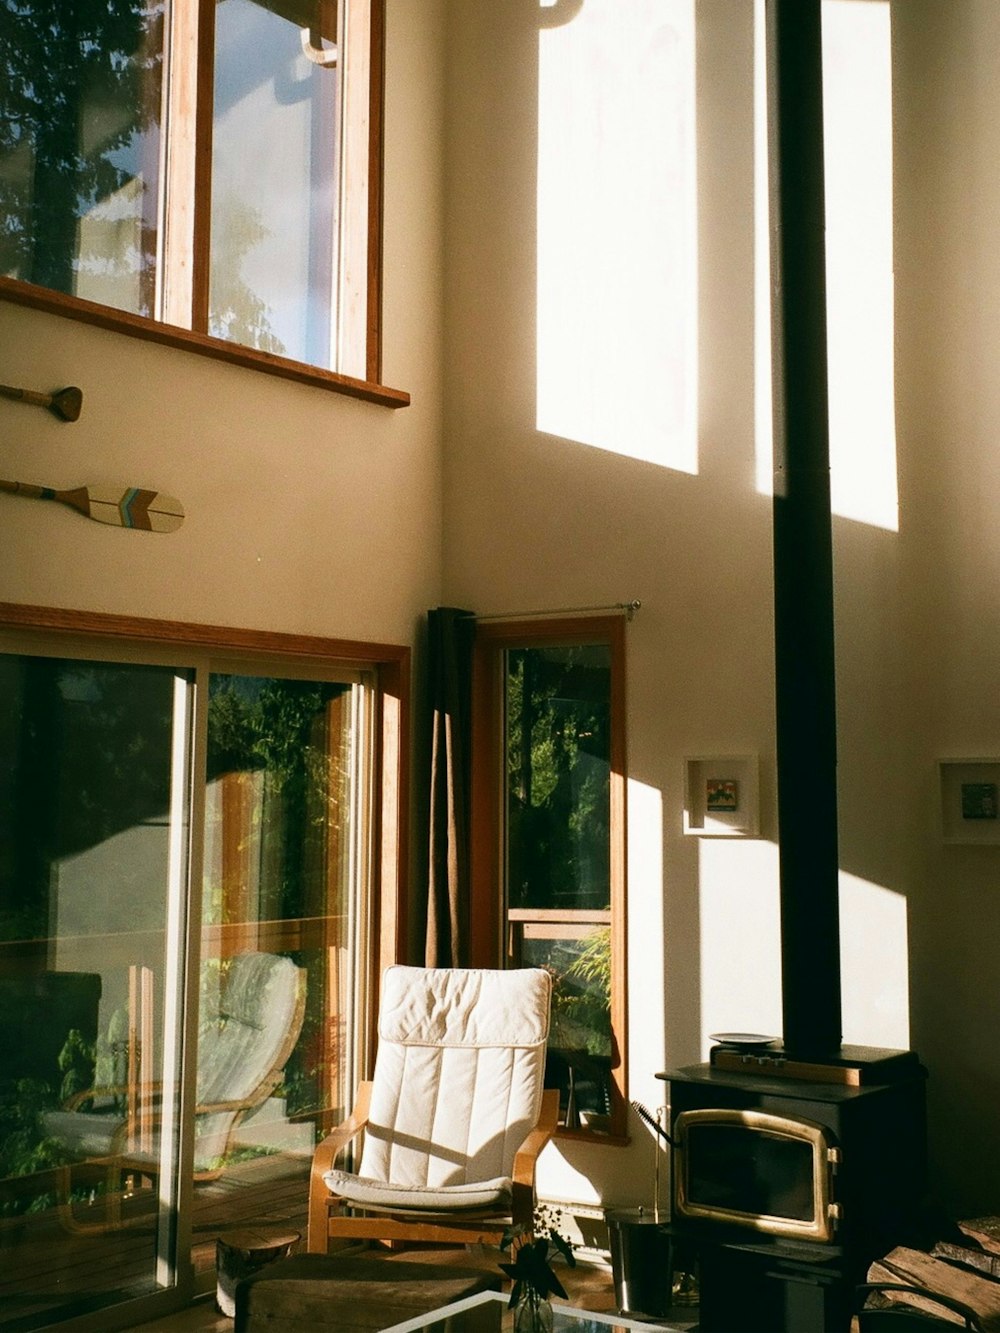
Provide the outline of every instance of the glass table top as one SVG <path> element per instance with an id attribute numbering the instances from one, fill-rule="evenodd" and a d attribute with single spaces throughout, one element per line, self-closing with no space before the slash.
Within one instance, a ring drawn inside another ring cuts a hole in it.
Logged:
<path id="1" fill-rule="evenodd" d="M 390 1326 L 384 1333 L 505 1333 L 513 1328 L 513 1317 L 508 1308 L 508 1293 L 486 1292 L 462 1300 L 410 1320 Z M 553 1333 L 601 1333 L 609 1329 L 644 1330 L 648 1333 L 675 1333 L 692 1328 L 693 1324 L 648 1323 L 609 1313 L 597 1313 L 576 1309 L 560 1302 L 553 1302 Z"/>

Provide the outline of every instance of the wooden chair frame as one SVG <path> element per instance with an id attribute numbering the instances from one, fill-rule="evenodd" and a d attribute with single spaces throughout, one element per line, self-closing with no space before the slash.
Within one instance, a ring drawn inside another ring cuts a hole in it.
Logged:
<path id="1" fill-rule="evenodd" d="M 368 1124 L 373 1083 L 369 1081 L 359 1084 L 355 1105 L 349 1117 L 316 1147 L 310 1177 L 307 1252 L 327 1253 L 330 1237 L 391 1241 L 403 1241 L 460 1244 L 497 1244 L 511 1225 L 532 1229 L 535 1203 L 535 1173 L 538 1156 L 557 1128 L 560 1098 L 557 1089 L 544 1089 L 538 1119 L 516 1152 L 512 1173 L 512 1206 L 507 1212 L 471 1209 L 448 1212 L 402 1212 L 349 1205 L 351 1213 L 343 1211 L 346 1202 L 331 1192 L 323 1177 L 333 1167 L 339 1154 Z"/>

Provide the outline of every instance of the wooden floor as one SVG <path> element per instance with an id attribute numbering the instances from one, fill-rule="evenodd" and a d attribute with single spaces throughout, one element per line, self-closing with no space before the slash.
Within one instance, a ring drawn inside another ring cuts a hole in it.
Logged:
<path id="1" fill-rule="evenodd" d="M 0 1220 L 0 1333 L 35 1328 L 155 1290 L 156 1236 L 154 1190 L 140 1190 L 123 1205 L 123 1227 L 104 1231 L 92 1224 L 104 1220 L 103 1204 L 98 1198 L 91 1207 L 75 1205 L 75 1223 L 89 1229 L 73 1229 L 55 1208 Z M 231 1165 L 219 1180 L 196 1186 L 192 1239 L 192 1261 L 197 1273 L 214 1271 L 216 1238 L 224 1231 L 248 1225 L 276 1225 L 304 1232 L 310 1159 L 281 1153 Z"/>
<path id="2" fill-rule="evenodd" d="M 54 1210 L 0 1220 L 0 1333 L 13 1333 L 38 1328 L 154 1290 L 156 1230 L 152 1191 L 146 1190 L 125 1204 L 126 1225 L 114 1232 L 70 1231 Z M 210 1279 L 214 1274 L 216 1239 L 222 1232 L 247 1226 L 272 1226 L 304 1232 L 310 1160 L 280 1153 L 230 1166 L 219 1180 L 196 1187 L 192 1255 L 195 1270 Z M 572 1304 L 587 1311 L 614 1311 L 615 1302 L 611 1268 L 600 1263 L 578 1263 L 573 1270 L 562 1264 L 558 1270 Z M 232 1333 L 233 1321 L 217 1313 L 212 1294 L 196 1301 L 187 1309 L 135 1327 L 150 1333 Z M 502 1255 L 496 1251 L 475 1252 L 460 1249 L 444 1254 L 438 1251 L 400 1257 L 478 1265 L 495 1272 Z"/>

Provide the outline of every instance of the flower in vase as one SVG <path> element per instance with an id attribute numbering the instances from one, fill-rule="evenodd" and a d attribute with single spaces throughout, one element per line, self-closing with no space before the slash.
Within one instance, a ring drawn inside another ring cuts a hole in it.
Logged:
<path id="1" fill-rule="evenodd" d="M 556 1230 L 557 1214 L 543 1205 L 536 1209 L 530 1230 L 521 1223 L 506 1229 L 500 1243 L 500 1249 L 510 1251 L 512 1262 L 499 1264 L 501 1270 L 511 1278 L 513 1283 L 509 1305 L 516 1308 L 524 1298 L 532 1296 L 546 1301 L 552 1293 L 566 1299 L 567 1293 L 552 1268 L 550 1260 L 558 1253 L 572 1268 L 576 1264 L 570 1242 Z"/>

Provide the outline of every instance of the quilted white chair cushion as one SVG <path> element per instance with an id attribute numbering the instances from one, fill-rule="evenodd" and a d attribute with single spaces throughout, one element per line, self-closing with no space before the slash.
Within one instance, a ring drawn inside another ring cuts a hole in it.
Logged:
<path id="1" fill-rule="evenodd" d="M 197 1106 L 241 1101 L 251 1097 L 275 1064 L 278 1055 L 286 1046 L 299 1002 L 299 969 L 289 957 L 253 952 L 234 956 L 221 996 L 219 1019 L 204 1026 L 198 1038 Z M 200 1170 L 211 1166 L 224 1151 L 233 1120 L 233 1111 L 199 1115 L 196 1128 L 195 1167 Z"/>
<path id="2" fill-rule="evenodd" d="M 551 977 L 543 970 L 429 969 L 397 966 L 384 974 L 371 1107 L 358 1174 L 332 1170 L 324 1178 L 334 1194 L 362 1206 L 415 1210 L 508 1206 L 514 1155 L 537 1120 L 541 1103 L 551 995 Z"/>

